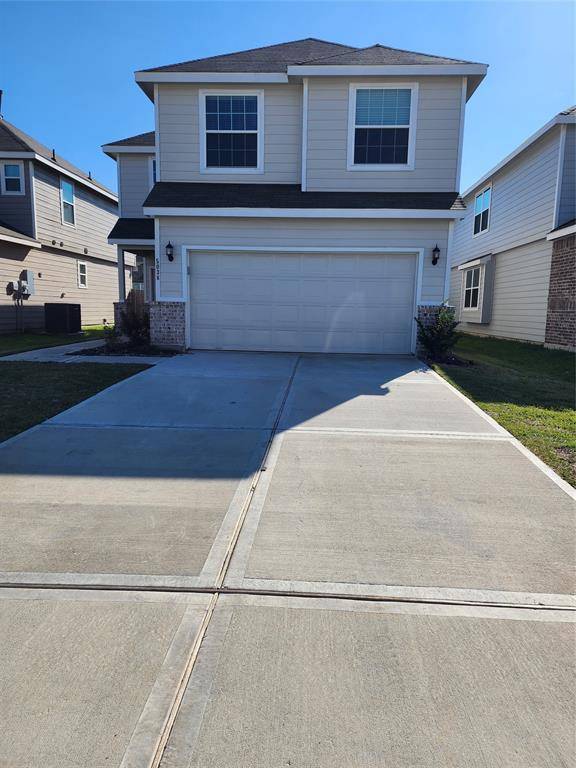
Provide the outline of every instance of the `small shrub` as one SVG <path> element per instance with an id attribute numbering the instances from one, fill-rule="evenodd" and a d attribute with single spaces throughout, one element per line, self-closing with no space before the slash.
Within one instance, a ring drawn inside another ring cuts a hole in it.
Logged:
<path id="1" fill-rule="evenodd" d="M 112 352 L 116 350 L 121 346 L 122 340 L 122 334 L 113 326 L 106 324 L 103 332 L 106 350 Z"/>
<path id="2" fill-rule="evenodd" d="M 435 319 L 431 324 L 426 324 L 417 318 L 416 320 L 418 327 L 418 340 L 420 344 L 426 352 L 428 357 L 435 361 L 441 361 L 446 359 L 458 339 L 459 335 L 456 331 L 458 323 L 455 319 L 454 308 L 442 304 Z"/>
<path id="3" fill-rule="evenodd" d="M 150 343 L 150 327 L 149 314 L 139 293 L 132 291 L 128 295 L 124 307 L 121 311 L 121 328 L 122 334 L 128 338 L 129 344 L 135 348 L 147 347 Z"/>

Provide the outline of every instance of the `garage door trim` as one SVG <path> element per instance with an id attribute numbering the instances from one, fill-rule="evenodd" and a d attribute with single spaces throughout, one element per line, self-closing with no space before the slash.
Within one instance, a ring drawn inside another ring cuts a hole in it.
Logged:
<path id="1" fill-rule="evenodd" d="M 181 247 L 182 278 L 185 307 L 185 338 L 186 348 L 191 348 L 190 277 L 190 255 L 196 252 L 247 253 L 253 252 L 272 253 L 315 253 L 370 254 L 397 254 L 416 255 L 417 259 L 415 274 L 413 317 L 417 315 L 417 308 L 421 301 L 421 297 L 424 255 L 424 248 L 416 247 L 367 247 L 361 248 L 331 247 L 265 246 L 261 245 L 247 246 L 212 245 L 185 245 Z M 416 323 L 413 319 L 412 326 L 411 351 L 414 355 L 416 348 Z"/>

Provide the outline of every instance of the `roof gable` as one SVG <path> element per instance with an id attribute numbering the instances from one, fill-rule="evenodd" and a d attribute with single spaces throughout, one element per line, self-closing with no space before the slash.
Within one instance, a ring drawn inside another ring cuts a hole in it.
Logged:
<path id="1" fill-rule="evenodd" d="M 133 146 L 138 147 L 147 147 L 154 148 L 155 144 L 155 131 L 150 131 L 119 140 L 107 142 L 104 146 L 125 146 L 129 147 Z"/>

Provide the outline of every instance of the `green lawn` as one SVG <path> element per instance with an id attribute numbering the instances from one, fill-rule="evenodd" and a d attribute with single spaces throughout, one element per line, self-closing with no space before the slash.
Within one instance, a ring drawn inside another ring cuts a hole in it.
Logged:
<path id="1" fill-rule="evenodd" d="M 461 335 L 454 351 L 459 358 L 473 361 L 474 365 L 468 367 L 440 364 L 434 366 L 435 370 L 470 398 L 571 484 L 576 486 L 576 413 L 575 390 L 575 356 L 570 353 L 544 349 L 539 346 L 518 342 Z"/>
<path id="2" fill-rule="evenodd" d="M 0 390 L 2 394 L 0 401 L 0 442 L 29 428 L 91 396 L 115 383 L 146 369 L 147 365 L 85 363 L 74 364 L 23 362 L 5 361 L 0 363 Z"/>
<path id="3" fill-rule="evenodd" d="M 85 326 L 80 334 L 51 334 L 36 332 L 13 333 L 0 335 L 0 356 L 8 355 L 38 349 L 94 340 L 103 338 L 104 334 L 104 325 L 96 325 L 94 326 Z"/>

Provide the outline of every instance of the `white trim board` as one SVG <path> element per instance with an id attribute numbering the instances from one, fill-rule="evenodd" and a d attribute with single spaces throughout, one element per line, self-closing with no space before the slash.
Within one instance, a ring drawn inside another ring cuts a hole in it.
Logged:
<path id="1" fill-rule="evenodd" d="M 563 169 L 564 163 L 567 128 L 564 123 L 560 128 L 560 135 L 558 151 L 558 161 L 555 188 L 554 202 L 553 227 L 557 227 L 560 207 L 560 203 L 562 187 Z"/>
<path id="2" fill-rule="evenodd" d="M 304 64 L 302 65 L 288 65 L 287 70 L 289 76 L 365 76 L 392 75 L 390 76 L 407 75 L 429 76 L 446 75 L 486 75 L 488 66 L 484 64 L 398 65 L 318 65 Z"/>
<path id="3" fill-rule="evenodd" d="M 108 238 L 108 243 L 118 245 L 126 245 L 141 246 L 151 248 L 153 248 L 155 243 L 154 239 L 142 240 L 144 239 L 134 239 L 112 238 Z"/>
<path id="4" fill-rule="evenodd" d="M 38 248 L 41 247 L 41 243 L 37 241 L 25 239 L 24 237 L 21 238 L 17 236 L 11 236 L 0 233 L 0 242 L 6 242 L 26 246 L 31 248 L 36 247 Z"/>
<path id="5" fill-rule="evenodd" d="M 111 154 L 147 154 L 154 155 L 155 151 L 155 145 L 137 146 L 109 145 L 102 145 L 101 148 L 104 153 Z"/>
<path id="6" fill-rule="evenodd" d="M 290 82 L 286 73 L 256 73 L 252 72 L 240 73 L 226 72 L 228 73 L 210 72 L 153 72 L 135 71 L 135 79 L 136 83 L 152 83 L 156 84 L 169 83 L 280 83 Z"/>
<path id="7" fill-rule="evenodd" d="M 158 217 L 162 216 L 215 217 L 290 218 L 337 218 L 370 219 L 458 219 L 462 217 L 464 211 L 432 209 L 371 209 L 361 208 L 357 209 L 305 208 L 247 208 L 233 207 L 229 208 L 167 207 L 145 206 L 143 210 L 144 215 Z"/>
<path id="8" fill-rule="evenodd" d="M 547 235 L 546 240 L 551 241 L 574 234 L 576 234 L 576 224 L 570 224 L 572 225 L 567 225 L 555 231 L 551 232 Z"/>

